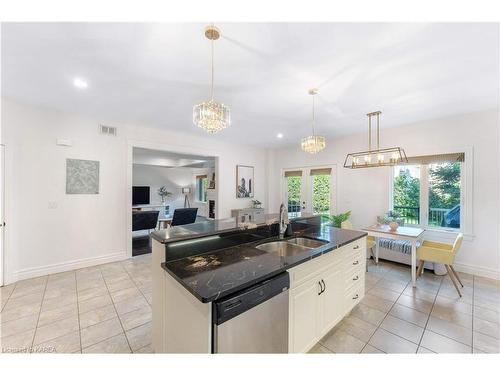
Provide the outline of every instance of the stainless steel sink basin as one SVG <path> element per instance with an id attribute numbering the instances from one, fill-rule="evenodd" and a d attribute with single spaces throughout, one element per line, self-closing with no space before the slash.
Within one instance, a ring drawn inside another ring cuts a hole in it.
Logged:
<path id="1" fill-rule="evenodd" d="M 275 253 L 278 255 L 283 257 L 288 256 L 293 256 L 309 250 L 310 248 L 298 245 L 284 241 L 277 241 L 271 242 L 261 244 L 256 246 L 257 249 L 263 250 L 271 253 Z"/>
<path id="2" fill-rule="evenodd" d="M 294 244 L 310 248 L 316 248 L 321 246 L 325 244 L 326 242 L 324 241 L 316 240 L 304 237 L 297 237 L 287 240 L 288 243 Z"/>
<path id="3" fill-rule="evenodd" d="M 319 247 L 325 244 L 326 242 L 318 240 L 311 239 L 303 237 L 296 237 L 288 240 L 280 241 L 269 242 L 261 244 L 256 246 L 256 248 L 269 252 L 276 253 L 281 256 L 292 256 L 297 255 L 305 251 L 315 248 Z"/>

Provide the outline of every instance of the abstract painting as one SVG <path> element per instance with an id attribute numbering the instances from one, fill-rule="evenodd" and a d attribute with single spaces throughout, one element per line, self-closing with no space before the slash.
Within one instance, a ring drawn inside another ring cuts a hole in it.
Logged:
<path id="1" fill-rule="evenodd" d="M 236 170 L 236 198 L 254 198 L 254 167 L 250 166 L 237 165 Z"/>
<path id="2" fill-rule="evenodd" d="M 66 194 L 99 194 L 99 161 L 72 159 L 66 159 Z"/>

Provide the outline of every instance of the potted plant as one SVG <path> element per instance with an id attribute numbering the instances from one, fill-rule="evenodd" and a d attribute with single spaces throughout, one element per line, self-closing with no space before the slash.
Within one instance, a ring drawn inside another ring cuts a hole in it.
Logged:
<path id="1" fill-rule="evenodd" d="M 351 211 L 347 211 L 347 212 L 339 214 L 340 215 L 334 215 L 324 216 L 328 221 L 328 225 L 333 226 L 341 229 L 341 225 L 344 221 L 348 220 L 351 214 Z"/>
<path id="2" fill-rule="evenodd" d="M 157 192 L 161 199 L 161 202 L 164 203 L 165 203 L 167 197 L 172 196 L 173 193 L 172 193 L 168 191 L 167 190 L 166 186 L 163 186 L 159 188 Z"/>
<path id="3" fill-rule="evenodd" d="M 378 215 L 377 220 L 379 224 L 389 225 L 389 226 L 392 231 L 396 231 L 399 226 L 404 224 L 404 219 L 399 212 L 390 210 L 385 214 L 383 216 L 379 216 Z"/>

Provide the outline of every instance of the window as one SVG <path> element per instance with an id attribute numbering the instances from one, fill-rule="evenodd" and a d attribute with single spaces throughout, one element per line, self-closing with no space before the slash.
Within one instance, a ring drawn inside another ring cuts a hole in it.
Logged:
<path id="1" fill-rule="evenodd" d="M 443 163 L 429 164 L 428 169 L 428 175 L 429 181 L 428 185 L 429 191 L 429 195 L 428 225 L 431 226 L 456 228 L 460 228 L 460 212 L 461 190 L 461 167 L 459 162 L 447 162 Z"/>
<path id="2" fill-rule="evenodd" d="M 202 202 L 207 202 L 207 198 L 208 180 L 207 175 L 199 175 L 201 176 L 196 176 L 196 193 L 197 201 Z"/>
<path id="3" fill-rule="evenodd" d="M 393 195 L 393 210 L 401 214 L 407 224 L 420 224 L 420 167 L 414 165 L 394 166 Z"/>
<path id="4" fill-rule="evenodd" d="M 392 190 L 392 209 L 400 213 L 405 220 L 405 223 L 427 227 L 461 229 L 461 199 L 463 195 L 462 188 L 462 169 L 464 154 L 448 154 L 442 155 L 409 158 L 410 165 L 403 165 L 394 167 Z"/>

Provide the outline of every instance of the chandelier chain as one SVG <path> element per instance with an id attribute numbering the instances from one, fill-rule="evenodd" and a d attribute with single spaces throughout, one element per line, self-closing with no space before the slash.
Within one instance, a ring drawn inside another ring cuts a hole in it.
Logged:
<path id="1" fill-rule="evenodd" d="M 212 38 L 211 43 L 211 99 L 213 102 L 214 96 L 214 41 Z"/>

